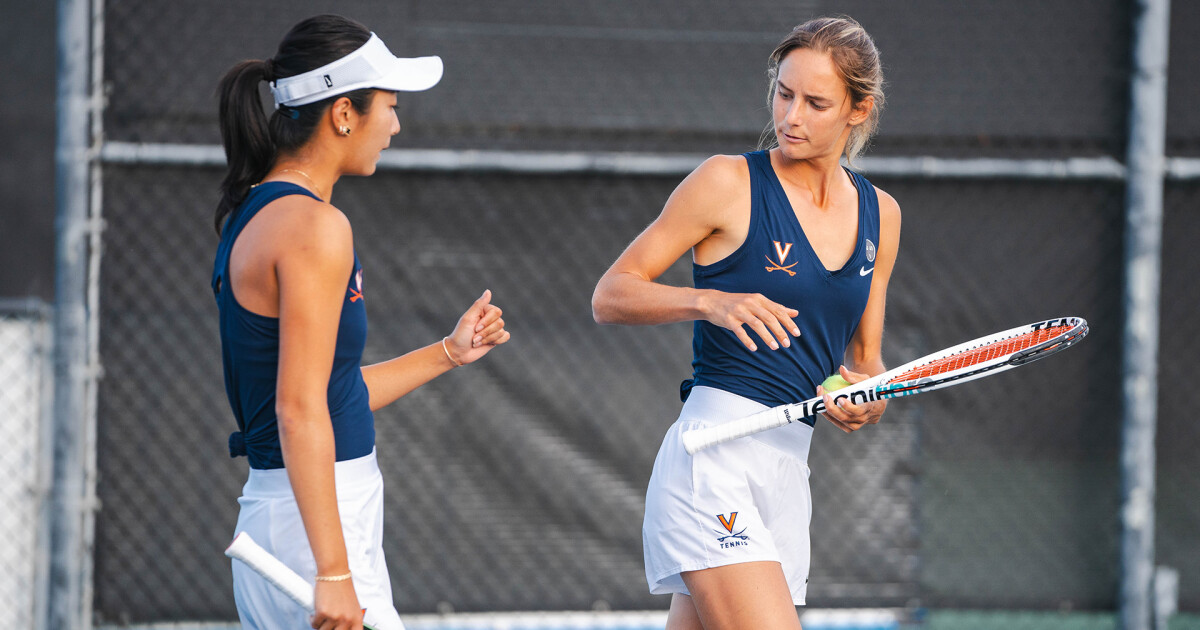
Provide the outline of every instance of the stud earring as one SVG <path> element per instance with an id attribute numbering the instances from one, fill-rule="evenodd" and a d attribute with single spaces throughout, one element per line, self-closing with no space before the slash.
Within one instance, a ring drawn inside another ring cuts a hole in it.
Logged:
<path id="1" fill-rule="evenodd" d="M 351 131 L 350 127 L 346 126 L 342 126 L 338 128 L 341 135 L 346 136 L 350 135 Z"/>

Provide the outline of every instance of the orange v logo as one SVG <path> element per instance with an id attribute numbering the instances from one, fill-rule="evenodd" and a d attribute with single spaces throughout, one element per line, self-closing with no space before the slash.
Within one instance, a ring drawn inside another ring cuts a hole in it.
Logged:
<path id="1" fill-rule="evenodd" d="M 732 533 L 737 516 L 738 512 L 732 512 L 727 520 L 723 514 L 718 514 L 717 516 L 722 525 L 728 532 Z"/>

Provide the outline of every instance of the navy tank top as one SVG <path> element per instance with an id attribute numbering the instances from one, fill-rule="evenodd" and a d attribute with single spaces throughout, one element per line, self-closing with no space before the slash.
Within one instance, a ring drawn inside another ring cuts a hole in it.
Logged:
<path id="1" fill-rule="evenodd" d="M 767 151 L 745 153 L 750 175 L 751 197 L 750 227 L 745 242 L 728 257 L 709 265 L 693 265 L 694 287 L 734 293 L 758 293 L 775 302 L 800 311 L 794 320 L 802 335 L 791 339 L 791 347 L 772 350 L 750 331 L 759 349 L 755 353 L 746 348 L 732 331 L 699 319 L 694 324 L 693 353 L 693 377 L 681 384 L 681 398 L 685 400 L 692 386 L 701 385 L 724 390 L 769 406 L 798 402 L 814 396 L 816 387 L 843 363 L 845 351 L 862 317 L 869 296 L 879 238 L 878 196 L 870 181 L 846 169 L 858 192 L 858 235 L 854 252 L 840 270 L 826 269 L 809 242 L 774 171 Z"/>
<path id="2" fill-rule="evenodd" d="M 247 455 L 252 469 L 272 469 L 284 467 L 275 411 L 279 348 L 279 320 L 254 313 L 242 307 L 236 299 L 230 281 L 229 266 L 230 252 L 239 234 L 261 208 L 281 197 L 298 194 L 320 199 L 308 190 L 288 182 L 266 182 L 251 189 L 246 198 L 225 223 L 213 266 L 212 286 L 218 307 L 226 392 L 240 431 L 230 436 L 230 456 Z M 336 459 L 340 461 L 370 455 L 375 445 L 374 417 L 369 405 L 369 394 L 361 373 L 361 364 L 367 331 L 367 323 L 362 287 L 362 269 L 356 254 L 343 302 L 327 396 L 335 440 Z"/>

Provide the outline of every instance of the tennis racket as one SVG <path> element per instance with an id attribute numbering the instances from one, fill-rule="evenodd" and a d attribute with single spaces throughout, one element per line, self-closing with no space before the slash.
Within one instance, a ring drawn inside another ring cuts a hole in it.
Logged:
<path id="1" fill-rule="evenodd" d="M 945 349 L 831 393 L 834 401 L 847 400 L 855 404 L 923 393 L 998 373 L 1054 354 L 1080 341 L 1089 332 L 1086 320 L 1076 317 L 1065 317 L 1035 323 L 1011 329 Z M 711 446 L 806 419 L 824 411 L 826 407 L 822 397 L 815 397 L 803 402 L 778 406 L 725 424 L 688 431 L 681 438 L 689 455 Z"/>
<path id="2" fill-rule="evenodd" d="M 246 532 L 239 532 L 225 551 L 225 555 L 243 562 L 286 595 L 304 608 L 311 614 L 315 612 L 313 591 L 314 587 L 298 574 L 256 543 Z M 364 630 L 376 630 L 369 614 L 364 614 Z"/>

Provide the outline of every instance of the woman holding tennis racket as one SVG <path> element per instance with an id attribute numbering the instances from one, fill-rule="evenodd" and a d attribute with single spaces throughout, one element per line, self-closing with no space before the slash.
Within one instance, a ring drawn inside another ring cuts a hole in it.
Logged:
<path id="1" fill-rule="evenodd" d="M 219 84 L 221 131 L 229 166 L 215 220 L 221 238 L 211 280 L 219 309 L 226 388 L 240 431 L 230 438 L 231 453 L 248 455 L 251 470 L 241 498 L 237 530 L 247 532 L 273 555 L 315 585 L 313 616 L 239 562 L 233 565 L 235 598 L 243 627 L 259 629 L 361 629 L 365 609 L 378 630 L 403 628 L 392 602 L 390 582 L 382 551 L 382 481 L 376 461 L 373 412 L 454 367 L 470 364 L 510 338 L 500 314 L 487 291 L 465 311 L 448 337 L 389 361 L 361 368 L 366 332 L 364 281 L 347 217 L 329 202 L 340 176 L 373 174 L 380 154 L 400 128 L 395 111 L 397 91 L 422 91 L 441 79 L 443 65 L 438 57 L 396 58 L 370 30 L 347 18 L 323 14 L 300 22 L 286 35 L 273 59 L 237 63 Z M 268 81 L 277 108 L 268 121 L 259 102 L 259 88 Z"/>
<path id="2" fill-rule="evenodd" d="M 666 436 L 655 463 L 648 491 L 643 535 L 647 577 L 652 593 L 674 593 L 667 626 L 671 630 L 694 628 L 799 628 L 795 605 L 804 604 L 809 567 L 810 502 L 807 459 L 813 428 L 807 424 L 768 431 L 688 455 L 680 436 L 691 429 L 722 424 L 774 406 L 808 399 L 833 372 L 853 383 L 885 371 L 881 351 L 886 291 L 899 245 L 900 211 L 894 199 L 839 163 L 842 156 L 851 161 L 863 149 L 875 129 L 883 103 L 881 65 L 873 41 L 861 26 L 849 18 L 820 18 L 797 26 L 771 54 L 768 73 L 775 146 L 769 150 L 708 159 L 678 186 L 655 221 L 640 234 L 599 281 L 593 299 L 594 318 L 601 323 L 646 324 L 694 320 L 694 375 L 680 388 L 685 407 Z M 879 421 L 885 402 L 831 405 L 825 417 L 845 432 Z M 654 280 L 690 249 L 695 288 L 665 286 Z"/>

